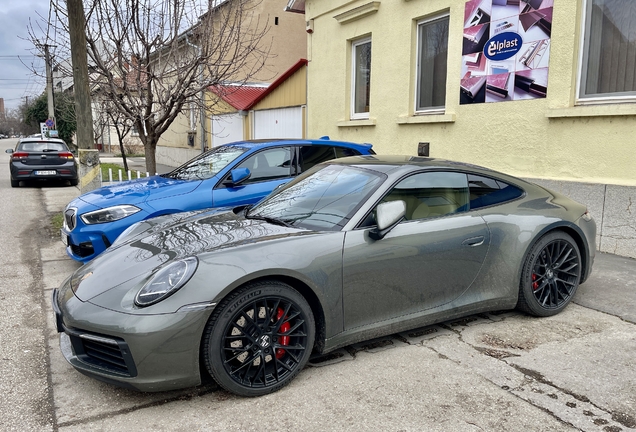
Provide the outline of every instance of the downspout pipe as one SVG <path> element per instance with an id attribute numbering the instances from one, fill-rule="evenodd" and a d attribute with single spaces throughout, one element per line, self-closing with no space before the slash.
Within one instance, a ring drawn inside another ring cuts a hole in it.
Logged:
<path id="1" fill-rule="evenodd" d="M 205 121 L 205 94 L 203 89 L 201 89 L 200 96 L 200 126 L 201 130 L 200 137 L 200 148 L 202 153 L 205 152 L 205 133 L 204 129 Z M 186 44 L 197 50 L 199 58 L 201 57 L 202 53 L 202 49 L 200 46 L 190 42 L 189 39 L 189 33 L 186 33 L 185 38 Z M 203 81 L 203 65 L 199 63 L 199 84 L 202 85 Z"/>

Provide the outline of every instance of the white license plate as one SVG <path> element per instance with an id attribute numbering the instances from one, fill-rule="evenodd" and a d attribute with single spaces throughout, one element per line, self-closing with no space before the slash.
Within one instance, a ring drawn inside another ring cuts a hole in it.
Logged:
<path id="1" fill-rule="evenodd" d="M 35 171 L 34 174 L 37 175 L 43 176 L 48 175 L 56 175 L 57 172 L 54 170 L 43 170 L 41 171 Z"/>
<path id="2" fill-rule="evenodd" d="M 61 230 L 61 239 L 62 243 L 66 246 L 68 246 L 68 237 L 65 233 L 65 232 Z"/>

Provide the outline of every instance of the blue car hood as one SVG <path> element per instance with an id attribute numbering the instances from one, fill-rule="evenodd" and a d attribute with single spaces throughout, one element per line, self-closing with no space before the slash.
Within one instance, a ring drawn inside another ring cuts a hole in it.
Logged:
<path id="1" fill-rule="evenodd" d="M 125 204 L 136 204 L 168 197 L 187 194 L 193 191 L 201 184 L 202 180 L 179 180 L 157 176 L 153 176 L 136 180 L 117 183 L 112 185 L 102 187 L 82 195 L 78 198 L 86 203 L 101 208 L 110 207 L 114 205 Z"/>
<path id="2" fill-rule="evenodd" d="M 72 289 L 80 300 L 88 301 L 105 292 L 126 283 L 126 290 L 138 285 L 137 290 L 147 281 L 157 268 L 174 260 L 191 256 L 196 256 L 210 252 L 293 236 L 311 233 L 306 230 L 275 225 L 261 220 L 247 219 L 229 210 L 224 211 L 212 210 L 180 213 L 148 220 L 142 223 L 150 225 L 148 230 L 133 236 L 122 244 L 113 247 L 76 271 L 71 280 Z"/>

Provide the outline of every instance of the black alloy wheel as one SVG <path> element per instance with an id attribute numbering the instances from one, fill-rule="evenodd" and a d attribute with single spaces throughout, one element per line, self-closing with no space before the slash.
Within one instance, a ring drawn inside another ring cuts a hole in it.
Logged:
<path id="1" fill-rule="evenodd" d="M 530 314 L 537 316 L 549 316 L 557 314 L 566 307 L 574 295 L 580 282 L 582 266 L 580 252 L 576 243 L 569 234 L 559 231 L 555 231 L 544 236 L 534 245 L 524 265 L 520 286 L 518 308 Z"/>
<path id="2" fill-rule="evenodd" d="M 216 308 L 204 331 L 203 350 L 204 358 L 208 371 L 217 383 L 230 392 L 244 396 L 259 396 L 276 391 L 288 384 L 306 364 L 312 351 L 315 334 L 313 313 L 305 298 L 289 285 L 276 281 L 267 281 L 249 284 L 227 298 Z"/>

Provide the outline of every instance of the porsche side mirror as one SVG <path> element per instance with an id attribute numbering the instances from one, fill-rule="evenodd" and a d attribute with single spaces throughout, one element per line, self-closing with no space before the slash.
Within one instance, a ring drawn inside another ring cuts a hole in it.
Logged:
<path id="1" fill-rule="evenodd" d="M 224 184 L 234 186 L 236 186 L 248 179 L 251 175 L 250 169 L 246 168 L 237 168 L 230 171 L 230 178 L 225 181 Z"/>
<path id="2" fill-rule="evenodd" d="M 9 154 L 12 154 L 13 153 L 13 149 L 9 148 L 10 149 L 6 149 L 5 152 Z"/>
<path id="3" fill-rule="evenodd" d="M 398 200 L 396 201 L 392 201 L 379 204 L 376 209 L 376 215 L 377 227 L 368 232 L 370 237 L 375 240 L 380 240 L 397 225 L 404 219 L 406 210 L 406 201 Z"/>

